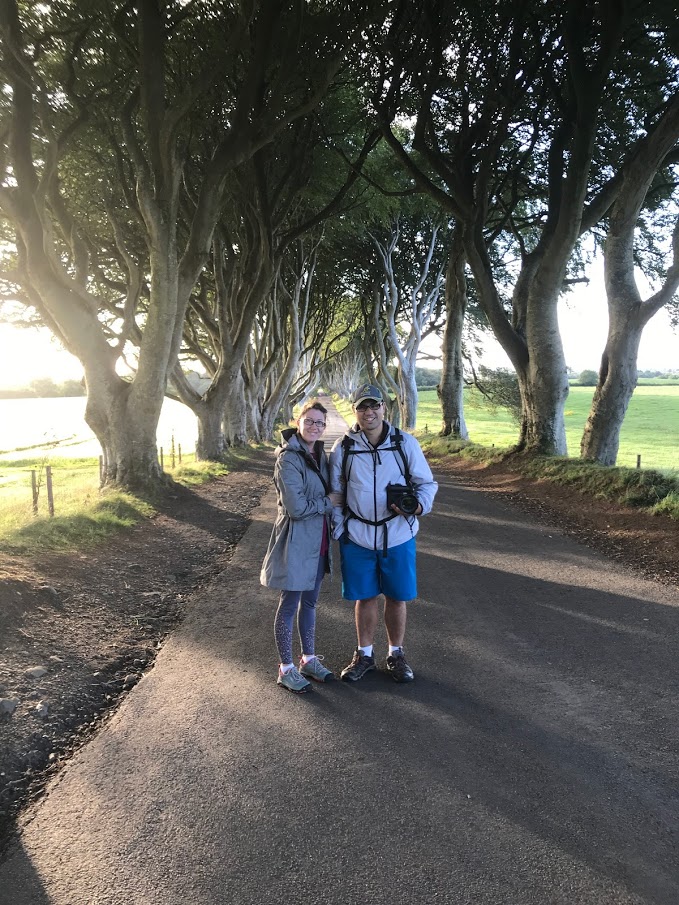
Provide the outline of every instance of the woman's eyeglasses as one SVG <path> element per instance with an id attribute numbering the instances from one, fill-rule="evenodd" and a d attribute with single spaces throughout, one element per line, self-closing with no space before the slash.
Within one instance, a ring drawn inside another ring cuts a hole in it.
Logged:
<path id="1" fill-rule="evenodd" d="M 381 407 L 382 403 L 380 402 L 376 402 L 372 403 L 363 403 L 356 407 L 356 411 L 363 412 L 368 410 L 375 411 Z"/>
<path id="2" fill-rule="evenodd" d="M 308 418 L 303 418 L 303 424 L 308 428 L 315 427 L 322 428 L 326 428 L 326 422 L 319 420 L 315 420 Z"/>

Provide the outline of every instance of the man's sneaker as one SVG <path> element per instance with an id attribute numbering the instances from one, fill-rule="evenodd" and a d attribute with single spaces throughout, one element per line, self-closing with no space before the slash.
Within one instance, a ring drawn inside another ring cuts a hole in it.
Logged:
<path id="1" fill-rule="evenodd" d="M 335 679 L 333 672 L 325 667 L 322 662 L 323 656 L 315 656 L 305 663 L 300 662 L 299 673 L 304 677 L 322 683 L 329 682 Z"/>
<path id="2" fill-rule="evenodd" d="M 395 651 L 392 655 L 387 657 L 386 663 L 388 672 L 396 682 L 410 682 L 414 680 L 414 674 L 410 666 L 407 663 L 403 651 Z"/>
<path id="3" fill-rule="evenodd" d="M 311 683 L 301 675 L 297 668 L 293 667 L 284 673 L 278 672 L 277 684 L 296 694 L 304 693 L 312 690 Z"/>
<path id="4" fill-rule="evenodd" d="M 375 660 L 373 656 L 367 656 L 362 653 L 360 649 L 356 649 L 349 665 L 342 670 L 341 675 L 341 680 L 355 682 L 362 678 L 366 673 L 375 669 Z"/>

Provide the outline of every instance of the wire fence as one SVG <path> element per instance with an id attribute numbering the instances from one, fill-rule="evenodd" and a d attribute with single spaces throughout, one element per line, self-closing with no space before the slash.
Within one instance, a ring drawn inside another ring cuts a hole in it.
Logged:
<path id="1" fill-rule="evenodd" d="M 40 446 L 41 457 L 29 456 L 0 462 L 0 503 L 5 514 L 11 514 L 9 510 L 24 511 L 29 507 L 33 517 L 44 515 L 51 518 L 67 510 L 88 496 L 96 494 L 105 483 L 106 471 L 104 455 L 76 458 L 63 457 L 59 442 L 52 442 L 48 447 Z M 195 459 L 195 450 L 189 452 L 178 443 L 173 435 L 167 448 L 160 446 L 156 449 L 161 470 L 173 470 Z M 8 452 L 21 453 L 31 451 L 26 449 L 19 449 Z"/>

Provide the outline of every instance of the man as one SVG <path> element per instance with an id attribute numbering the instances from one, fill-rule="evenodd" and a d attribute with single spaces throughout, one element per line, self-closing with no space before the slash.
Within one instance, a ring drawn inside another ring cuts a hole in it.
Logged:
<path id="1" fill-rule="evenodd" d="M 340 542 L 343 598 L 355 601 L 355 617 L 358 645 L 352 660 L 340 675 L 344 681 L 356 681 L 375 668 L 373 641 L 379 615 L 379 596 L 384 595 L 384 619 L 389 645 L 386 669 L 396 682 L 411 682 L 415 676 L 403 652 L 407 602 L 417 597 L 415 536 L 419 527 L 418 516 L 429 513 L 438 487 L 416 438 L 393 427 L 385 419 L 383 396 L 379 388 L 370 384 L 362 384 L 351 397 L 357 424 L 334 444 L 330 457 L 332 489 L 345 492 L 344 509 L 335 508 L 333 517 L 334 535 Z"/>

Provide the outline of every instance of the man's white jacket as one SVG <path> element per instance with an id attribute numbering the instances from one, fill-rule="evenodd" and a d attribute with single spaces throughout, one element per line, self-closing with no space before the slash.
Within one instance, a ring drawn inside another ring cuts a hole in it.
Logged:
<path id="1" fill-rule="evenodd" d="M 369 524 L 347 514 L 352 513 L 372 523 L 378 522 L 394 513 L 387 508 L 386 484 L 406 484 L 404 460 L 397 447 L 395 429 L 385 421 L 386 432 L 377 447 L 373 447 L 363 432 L 356 426 L 343 435 L 352 441 L 348 446 L 352 453 L 343 447 L 343 438 L 338 439 L 333 446 L 330 456 L 331 489 L 345 493 L 348 510 L 335 507 L 332 515 L 333 535 L 338 540 L 347 528 L 349 539 L 362 547 L 373 549 L 383 549 L 385 526 L 387 531 L 387 547 L 393 547 L 406 542 L 417 534 L 419 525 L 417 517 L 405 517 L 398 515 L 383 525 Z M 410 434 L 400 431 L 401 449 L 407 462 L 411 480 L 424 514 L 430 513 L 438 486 L 417 440 Z M 343 458 L 346 453 L 346 466 L 343 471 Z M 343 472 L 346 471 L 346 486 Z"/>

